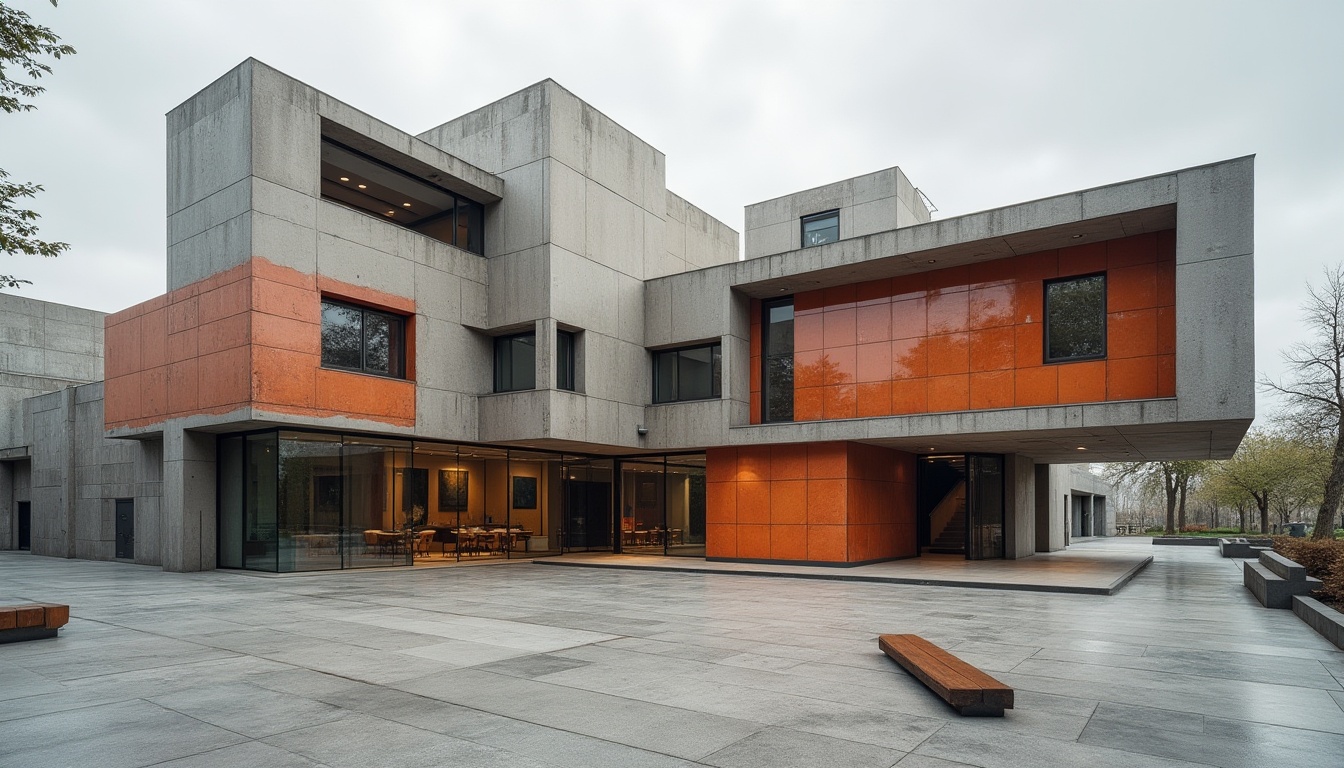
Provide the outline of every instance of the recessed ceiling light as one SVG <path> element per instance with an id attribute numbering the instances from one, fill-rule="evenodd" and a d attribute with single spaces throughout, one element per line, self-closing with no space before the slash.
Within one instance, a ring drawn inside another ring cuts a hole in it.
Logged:
<path id="1" fill-rule="evenodd" d="M 1076 235 L 1072 235 L 1072 239 L 1079 239 L 1084 237 L 1086 235 L 1082 234 L 1074 234 Z"/>
<path id="2" fill-rule="evenodd" d="M 1076 450 L 1083 451 L 1087 450 L 1086 447 L 1080 446 L 1078 446 Z"/>
<path id="3" fill-rule="evenodd" d="M 409 208 L 410 206 L 411 208 L 411 203 L 407 202 L 405 202 L 404 204 L 403 202 L 403 207 Z"/>
<path id="4" fill-rule="evenodd" d="M 368 187 L 364 184 L 359 184 L 357 185 L 359 189 L 365 189 Z"/>
<path id="5" fill-rule="evenodd" d="M 347 177 L 342 176 L 341 178 L 340 176 L 340 181 L 345 182 L 347 182 L 351 180 Z"/>
<path id="6" fill-rule="evenodd" d="M 395 210 L 390 210 L 386 212 L 386 215 L 391 216 L 395 215 Z"/>
<path id="7" fill-rule="evenodd" d="M 929 259 L 927 262 L 927 263 L 932 264 L 936 263 L 936 259 Z"/>

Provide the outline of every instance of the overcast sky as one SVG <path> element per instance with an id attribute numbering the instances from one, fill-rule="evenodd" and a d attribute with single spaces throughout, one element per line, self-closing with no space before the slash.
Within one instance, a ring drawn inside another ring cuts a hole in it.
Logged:
<path id="1" fill-rule="evenodd" d="M 415 134 L 549 76 L 665 153 L 668 187 L 741 232 L 743 205 L 898 164 L 936 204 L 941 218 L 1256 153 L 1257 370 L 1278 376 L 1280 346 L 1303 335 L 1298 320 L 1304 284 L 1344 257 L 1335 228 L 1344 223 L 1344 58 L 1340 44 L 1344 5 L 1340 2 L 896 2 L 473 2 L 306 0 L 64 0 L 56 10 L 43 0 L 5 0 L 54 30 L 79 53 L 58 62 L 34 113 L 0 116 L 0 168 L 47 187 L 36 203 L 44 238 L 69 242 L 74 248 L 58 259 L 7 257 L 0 270 L 34 280 L 20 294 L 111 312 L 160 294 L 165 288 L 165 113 L 250 55 L 411 133 Z"/>

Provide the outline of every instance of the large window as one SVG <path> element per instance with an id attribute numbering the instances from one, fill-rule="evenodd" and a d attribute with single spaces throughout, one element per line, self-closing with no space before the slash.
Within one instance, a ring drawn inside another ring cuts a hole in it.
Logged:
<path id="1" fill-rule="evenodd" d="M 441 241 L 478 254 L 483 254 L 484 213 L 483 206 L 387 163 L 324 136 L 321 142 L 321 192 L 323 197 L 377 216 Z"/>
<path id="2" fill-rule="evenodd" d="M 839 237 L 839 210 L 834 210 L 802 217 L 801 221 L 802 239 L 802 247 L 809 247 L 837 241 Z"/>
<path id="3" fill-rule="evenodd" d="M 716 398 L 721 396 L 721 347 L 719 343 L 654 352 L 654 403 L 662 403 Z"/>
<path id="4" fill-rule="evenodd" d="M 536 343 L 535 332 L 495 338 L 494 371 L 494 392 L 505 392 L 536 389 Z"/>
<path id="5" fill-rule="evenodd" d="M 557 374 L 556 388 L 563 390 L 576 391 L 576 357 L 575 353 L 576 341 L 576 335 L 572 332 L 562 330 L 557 332 L 556 369 Z"/>
<path id="6" fill-rule="evenodd" d="M 326 367 L 404 379 L 405 321 L 403 317 L 356 306 L 325 300 L 322 304 L 321 338 L 322 342 L 322 365 Z"/>
<path id="7" fill-rule="evenodd" d="M 1044 338 L 1045 362 L 1063 362 L 1103 358 L 1106 353 L 1106 282 L 1104 274 L 1045 282 L 1045 309 Z"/>
<path id="8" fill-rule="evenodd" d="M 793 421 L 794 368 L 794 306 L 792 297 L 764 303 L 763 308 L 763 318 L 762 395 L 763 421 L 770 422 Z"/>

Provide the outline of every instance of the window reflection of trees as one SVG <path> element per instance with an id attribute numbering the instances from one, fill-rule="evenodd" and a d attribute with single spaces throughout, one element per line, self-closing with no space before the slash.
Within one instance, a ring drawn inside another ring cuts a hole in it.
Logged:
<path id="1" fill-rule="evenodd" d="M 1047 359 L 1051 361 L 1098 357 L 1104 355 L 1105 319 L 1105 278 L 1101 275 L 1087 277 L 1047 284 Z"/>

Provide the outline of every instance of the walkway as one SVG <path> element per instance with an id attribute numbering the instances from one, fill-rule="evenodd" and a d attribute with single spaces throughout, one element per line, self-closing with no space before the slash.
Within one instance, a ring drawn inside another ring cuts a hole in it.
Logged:
<path id="1" fill-rule="evenodd" d="M 338 573 L 301 579 L 261 579 L 220 572 L 184 575 L 131 565 L 58 560 L 0 551 L 0 600 L 41 599 L 71 603 L 74 618 L 58 639 L 0 646 L 0 766 L 79 765 L 120 768 L 143 766 L 495 766 L 588 768 L 650 766 L 870 766 L 912 768 L 1055 766 L 1333 766 L 1344 756 L 1344 656 L 1289 612 L 1261 609 L 1241 586 L 1238 567 L 1207 548 L 1153 548 L 1144 541 L 1116 539 L 1091 545 L 1156 560 L 1112 597 L 714 574 L 545 567 L 523 562 L 493 567 Z M 1017 707 L 1002 719 L 962 719 L 877 651 L 875 637 L 883 632 L 916 632 L 944 645 L 1017 689 Z"/>
<path id="2" fill-rule="evenodd" d="M 557 558 L 538 559 L 537 564 L 597 568 L 614 568 L 769 576 L 883 583 L 1106 595 L 1114 594 L 1152 561 L 1150 545 L 1140 549 L 1105 546 L 1102 539 L 1090 539 L 1059 552 L 1039 554 L 1022 560 L 990 560 L 972 561 L 958 555 L 925 555 L 921 557 L 852 567 L 805 566 L 730 562 L 709 562 L 701 558 L 664 557 L 644 555 L 616 555 L 601 553 L 568 554 Z"/>

